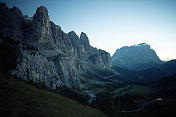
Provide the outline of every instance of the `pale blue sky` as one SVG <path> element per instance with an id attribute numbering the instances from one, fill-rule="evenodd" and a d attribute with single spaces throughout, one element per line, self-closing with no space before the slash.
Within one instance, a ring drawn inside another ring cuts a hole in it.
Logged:
<path id="1" fill-rule="evenodd" d="M 151 45 L 151 46 L 162 60 L 176 59 L 176 0 L 0 0 L 1 1 L 5 1 L 10 8 L 15 5 L 21 9 L 24 15 L 33 16 L 37 7 L 42 6 L 40 5 L 46 6 L 49 12 L 50 20 L 54 21 L 57 25 L 61 26 L 63 30 L 67 33 L 74 30 L 79 36 L 81 32 L 85 32 L 88 35 L 91 45 L 100 49 L 103 49 L 113 54 L 117 48 L 124 46 L 128 46 L 140 43 L 147 43 Z"/>

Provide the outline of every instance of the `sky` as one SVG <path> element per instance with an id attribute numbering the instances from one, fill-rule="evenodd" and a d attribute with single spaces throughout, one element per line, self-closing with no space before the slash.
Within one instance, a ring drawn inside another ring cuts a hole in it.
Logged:
<path id="1" fill-rule="evenodd" d="M 89 38 L 90 44 L 94 47 L 105 50 L 112 55 L 114 54 L 115 50 L 124 46 L 128 46 L 141 43 L 146 43 L 150 45 L 152 49 L 154 49 L 161 60 L 167 60 L 176 59 L 176 0 L 0 0 L 2 2 L 6 2 L 7 6 L 11 8 L 15 5 L 22 10 L 23 14 L 32 17 L 36 11 L 37 7 L 42 5 L 47 7 L 49 15 L 51 21 L 60 26 L 65 33 L 67 33 L 74 30 L 77 34 L 79 36 L 81 32 L 85 32 Z"/>

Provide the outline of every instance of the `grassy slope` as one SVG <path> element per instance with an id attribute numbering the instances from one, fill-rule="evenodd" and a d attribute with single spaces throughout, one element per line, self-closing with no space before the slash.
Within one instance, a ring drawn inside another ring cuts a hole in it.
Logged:
<path id="1" fill-rule="evenodd" d="M 9 116 L 18 117 L 22 116 L 29 117 L 76 117 L 105 117 L 103 113 L 90 107 L 81 105 L 76 102 L 58 95 L 52 93 L 44 90 L 38 89 L 28 84 L 21 81 L 18 81 L 14 79 L 7 78 L 2 74 L 0 74 L 0 116 Z"/>

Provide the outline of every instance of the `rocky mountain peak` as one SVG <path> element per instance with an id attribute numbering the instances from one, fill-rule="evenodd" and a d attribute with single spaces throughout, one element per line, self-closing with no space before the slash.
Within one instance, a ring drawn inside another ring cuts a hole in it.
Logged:
<path id="1" fill-rule="evenodd" d="M 80 39 L 83 43 L 88 44 L 89 44 L 89 40 L 87 36 L 84 32 L 81 32 Z"/>
<path id="2" fill-rule="evenodd" d="M 46 21 L 44 22 L 49 21 L 48 11 L 46 7 L 42 6 L 38 7 L 40 8 L 37 8 L 36 12 L 33 17 L 33 20 L 42 21 Z"/>
<path id="3" fill-rule="evenodd" d="M 36 13 L 39 14 L 40 14 L 40 13 L 48 16 L 48 11 L 46 7 L 42 6 L 41 6 L 37 8 Z"/>
<path id="4" fill-rule="evenodd" d="M 43 43 L 48 42 L 48 41 L 51 36 L 50 20 L 48 14 L 48 10 L 45 8 L 47 7 L 41 6 L 38 8 L 37 8 L 36 12 L 33 17 L 33 28 L 34 32 L 33 34 L 34 36 L 32 37 L 36 39 L 33 39 L 39 42 L 39 43 Z"/>
<path id="5" fill-rule="evenodd" d="M 67 35 L 69 36 L 71 40 L 79 40 L 79 38 L 77 34 L 73 31 L 70 31 Z"/>
<path id="6" fill-rule="evenodd" d="M 153 49 L 151 49 L 150 45 L 149 45 L 145 43 L 141 43 L 136 45 L 130 46 L 125 46 L 121 48 L 116 50 L 116 51 L 112 57 L 113 66 L 114 65 L 115 65 L 125 69 L 134 70 L 144 70 L 148 68 L 153 67 L 156 65 L 161 64 L 162 62 L 159 58 L 156 53 Z"/>
<path id="7" fill-rule="evenodd" d="M 0 3 L 0 8 L 1 10 L 8 9 L 8 8 L 5 3 Z"/>
<path id="8" fill-rule="evenodd" d="M 23 17 L 23 15 L 20 9 L 15 6 L 9 10 L 11 11 L 16 15 L 19 17 Z"/>

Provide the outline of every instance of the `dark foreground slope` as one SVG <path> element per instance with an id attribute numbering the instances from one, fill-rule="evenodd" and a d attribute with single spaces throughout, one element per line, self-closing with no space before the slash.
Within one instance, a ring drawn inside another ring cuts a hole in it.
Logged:
<path id="1" fill-rule="evenodd" d="M 84 117 L 106 117 L 101 112 L 90 107 L 81 105 L 76 102 L 58 95 L 49 92 L 44 90 L 38 89 L 30 85 L 23 82 L 24 81 L 19 81 L 14 79 L 8 78 L 2 74 L 0 74 L 0 116 L 3 117 L 3 116 L 10 117 L 47 117 Z"/>

